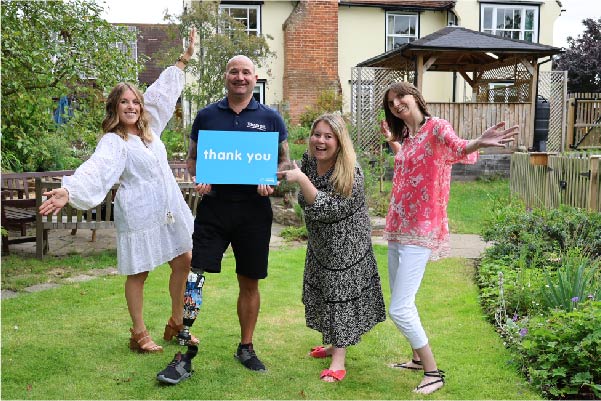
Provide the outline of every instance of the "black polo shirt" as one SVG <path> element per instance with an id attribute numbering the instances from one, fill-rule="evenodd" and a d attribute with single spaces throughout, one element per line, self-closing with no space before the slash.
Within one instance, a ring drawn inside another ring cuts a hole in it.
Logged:
<path id="1" fill-rule="evenodd" d="M 287 131 L 285 123 L 283 119 L 278 112 L 273 109 L 258 102 L 253 97 L 247 106 L 238 114 L 230 109 L 227 97 L 217 102 L 209 105 L 198 112 L 195 118 L 189 138 L 197 143 L 199 130 L 236 131 L 271 132 L 279 132 L 279 137 L 278 141 L 282 142 L 287 139 Z M 256 192 L 256 185 L 232 185 L 216 184 L 211 187 L 217 193 L 243 192 L 245 193 Z"/>

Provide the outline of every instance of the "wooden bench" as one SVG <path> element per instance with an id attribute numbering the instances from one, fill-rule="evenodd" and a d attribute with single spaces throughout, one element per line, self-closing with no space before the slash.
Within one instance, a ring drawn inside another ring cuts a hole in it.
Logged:
<path id="1" fill-rule="evenodd" d="M 49 252 L 48 232 L 52 229 L 93 229 L 92 240 L 95 240 L 95 233 L 97 229 L 114 228 L 113 211 L 113 201 L 119 186 L 118 184 L 111 188 L 101 203 L 95 207 L 84 211 L 73 208 L 71 205 L 67 204 L 56 216 L 52 215 L 44 216 L 38 213 L 36 221 L 36 257 L 42 258 Z M 178 184 L 186 202 L 194 215 L 200 197 L 195 190 L 195 185 L 190 182 L 179 182 Z M 36 202 L 36 208 L 39 208 L 44 199 L 42 194 L 55 188 L 60 188 L 62 183 L 54 181 L 45 181 L 39 178 L 35 180 Z"/>
<path id="2" fill-rule="evenodd" d="M 62 176 L 73 174 L 74 170 L 62 170 L 60 171 L 36 172 L 12 173 L 3 173 L 1 176 L 1 223 L 2 227 L 8 230 L 18 230 L 21 237 L 13 238 L 9 238 L 8 235 L 2 237 L 2 250 L 3 254 L 9 254 L 9 244 L 14 244 L 37 241 L 35 236 L 27 236 L 27 226 L 35 224 L 37 215 L 34 184 L 35 178 L 42 178 L 48 180 L 60 181 Z"/>

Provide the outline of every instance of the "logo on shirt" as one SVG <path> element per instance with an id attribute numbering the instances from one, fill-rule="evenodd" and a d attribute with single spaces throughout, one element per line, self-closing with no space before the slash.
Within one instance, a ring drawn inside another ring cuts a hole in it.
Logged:
<path id="1" fill-rule="evenodd" d="M 260 131 L 265 131 L 267 130 L 266 125 L 262 124 L 258 124 L 249 122 L 247 122 L 247 128 L 251 128 Z"/>

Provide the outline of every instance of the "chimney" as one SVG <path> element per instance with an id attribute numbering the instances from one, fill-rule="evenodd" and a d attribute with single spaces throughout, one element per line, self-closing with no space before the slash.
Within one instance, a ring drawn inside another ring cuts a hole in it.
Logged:
<path id="1" fill-rule="evenodd" d="M 327 90 L 334 90 L 340 94 L 341 90 L 340 80 L 338 74 L 338 0 L 300 0 L 297 5 L 283 25 L 284 35 L 284 54 L 283 98 L 289 105 L 291 123 L 298 124 L 300 115 L 310 106 L 315 104 L 321 92 Z"/>

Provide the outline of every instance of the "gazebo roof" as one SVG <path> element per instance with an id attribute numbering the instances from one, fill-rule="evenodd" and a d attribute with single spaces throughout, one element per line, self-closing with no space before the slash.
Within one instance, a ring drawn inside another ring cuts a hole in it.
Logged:
<path id="1" fill-rule="evenodd" d="M 493 66 L 497 67 L 514 64 L 517 59 L 525 58 L 530 59 L 550 56 L 563 52 L 560 48 L 534 43 L 506 38 L 482 32 L 474 31 L 461 27 L 452 26 L 443 28 L 429 35 L 359 63 L 356 67 L 383 67 L 395 69 L 402 69 L 408 62 L 412 62 L 419 55 L 426 57 L 435 56 L 434 60 L 427 70 L 434 71 L 471 71 Z"/>

